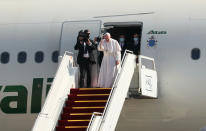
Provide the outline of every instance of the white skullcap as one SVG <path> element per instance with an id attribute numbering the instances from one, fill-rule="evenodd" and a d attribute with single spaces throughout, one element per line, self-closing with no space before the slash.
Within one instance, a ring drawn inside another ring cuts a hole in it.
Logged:
<path id="1" fill-rule="evenodd" d="M 111 37 L 111 34 L 107 32 L 107 33 L 104 34 L 104 36 L 108 36 Z"/>

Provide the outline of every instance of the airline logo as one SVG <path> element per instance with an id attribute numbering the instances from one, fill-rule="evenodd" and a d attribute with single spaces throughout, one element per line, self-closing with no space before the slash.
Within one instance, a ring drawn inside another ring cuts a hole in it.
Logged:
<path id="1" fill-rule="evenodd" d="M 7 95 L 2 98 L 0 98 L 0 112 L 2 112 L 8 114 L 18 114 L 33 113 L 39 113 L 41 110 L 42 104 L 41 106 L 42 100 L 42 96 L 45 96 L 42 94 L 43 88 L 43 82 L 44 78 L 34 78 L 33 80 L 31 98 L 31 102 L 28 101 L 28 90 L 25 86 L 21 85 L 11 85 L 1 86 L 0 84 L 0 95 L 5 93 Z M 51 86 L 51 84 L 53 80 L 53 78 L 47 78 L 46 88 L 46 92 L 45 97 L 46 97 Z M 14 103 L 12 102 L 16 103 L 16 107 L 11 107 L 11 103 Z M 31 109 L 28 113 L 27 111 L 27 107 L 30 106 L 31 108 Z M 17 95 L 12 95 L 15 93 L 17 93 Z M 30 105 L 27 104 L 30 103 Z"/>
<path id="2" fill-rule="evenodd" d="M 167 34 L 167 31 L 156 31 L 152 30 L 147 33 L 148 34 Z"/>

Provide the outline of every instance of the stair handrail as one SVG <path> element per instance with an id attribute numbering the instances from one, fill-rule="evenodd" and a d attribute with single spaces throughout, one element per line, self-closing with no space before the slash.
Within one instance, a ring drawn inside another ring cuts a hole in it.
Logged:
<path id="1" fill-rule="evenodd" d="M 67 94 L 69 94 L 70 89 L 73 88 L 74 84 L 74 75 L 75 73 L 73 67 L 73 53 L 71 52 L 66 51 L 59 65 L 58 66 L 57 71 L 55 74 L 55 76 L 50 90 L 46 99 L 43 107 L 36 120 L 32 129 L 32 131 L 38 131 L 42 130 L 47 131 L 53 131 L 59 118 L 61 111 L 61 110 L 63 107 L 67 97 Z M 55 105 L 52 109 L 51 103 L 54 103 Z"/>
<path id="2" fill-rule="evenodd" d="M 113 85 L 111 89 L 110 94 L 109 96 L 103 112 L 102 114 L 102 118 L 101 118 L 99 127 L 102 127 L 101 126 L 104 121 L 105 115 L 110 104 L 113 94 L 114 90 L 116 89 L 118 80 L 120 75 L 121 75 L 121 71 L 122 69 L 121 67 L 117 74 L 114 81 Z M 122 68 L 124 66 L 125 58 L 127 53 L 132 53 L 133 55 L 133 52 L 129 50 L 125 50 L 122 60 L 121 65 Z M 90 129 L 92 125 L 93 121 L 93 117 L 95 116 L 95 113 L 93 113 L 92 117 L 88 126 L 87 131 L 90 131 Z M 98 130 L 98 131 L 101 129 L 99 128 Z"/>
<path id="3" fill-rule="evenodd" d="M 120 69 L 120 70 L 116 76 L 115 80 L 112 87 L 109 97 L 104 110 L 102 114 L 102 120 L 100 125 L 101 127 L 103 120 L 104 122 L 104 118 L 110 103 L 113 95 L 113 93 L 117 86 L 117 83 L 119 79 L 119 77 L 121 73 L 122 68 L 121 68 Z M 124 54 L 122 59 L 121 66 L 122 67 L 124 66 L 125 58 L 127 53 L 132 53 L 133 55 L 133 51 L 127 50 L 125 50 Z"/>

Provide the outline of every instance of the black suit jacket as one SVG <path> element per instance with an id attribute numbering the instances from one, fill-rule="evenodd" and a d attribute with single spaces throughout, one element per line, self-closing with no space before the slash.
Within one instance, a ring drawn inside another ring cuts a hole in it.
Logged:
<path id="1" fill-rule="evenodd" d="M 138 55 L 139 54 L 140 44 L 136 45 L 135 44 L 133 40 L 132 39 L 129 43 L 128 41 L 128 44 L 126 48 L 129 50 L 133 51 L 134 54 Z"/>
<path id="2" fill-rule="evenodd" d="M 121 56 L 122 58 L 125 51 L 127 48 L 127 41 L 124 41 L 124 44 L 122 48 L 121 43 L 119 40 L 118 42 L 121 48 Z"/>
<path id="3" fill-rule="evenodd" d="M 84 56 L 83 58 L 84 54 L 84 44 L 81 44 L 80 41 L 77 41 L 77 42 L 74 48 L 75 50 L 79 50 L 77 58 L 77 64 L 85 64 L 81 62 L 83 62 L 83 60 Z M 95 60 L 93 53 L 93 50 L 97 48 L 96 47 L 92 41 L 91 44 L 91 45 L 86 44 L 86 48 L 89 54 L 89 61 L 92 63 L 90 64 L 96 63 Z"/>
<path id="4" fill-rule="evenodd" d="M 120 57 L 123 57 L 125 50 L 129 50 L 134 52 L 134 48 L 137 48 L 133 45 L 135 44 L 131 41 L 126 41 L 125 39 L 123 47 L 121 47 L 121 53 L 122 56 Z M 121 45 L 121 44 L 119 41 L 120 47 Z"/>

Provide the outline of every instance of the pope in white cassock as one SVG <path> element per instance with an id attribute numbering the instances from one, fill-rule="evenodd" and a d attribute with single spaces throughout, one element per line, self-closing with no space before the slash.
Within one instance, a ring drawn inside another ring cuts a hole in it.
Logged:
<path id="1" fill-rule="evenodd" d="M 106 88 L 111 88 L 116 76 L 119 69 L 120 69 L 121 53 L 121 48 L 117 40 L 112 39 L 110 34 L 109 33 L 105 33 L 103 41 L 102 39 L 100 43 L 98 46 L 98 50 L 104 52 L 104 55 L 101 66 L 98 81 L 98 85 L 96 86 Z"/>

